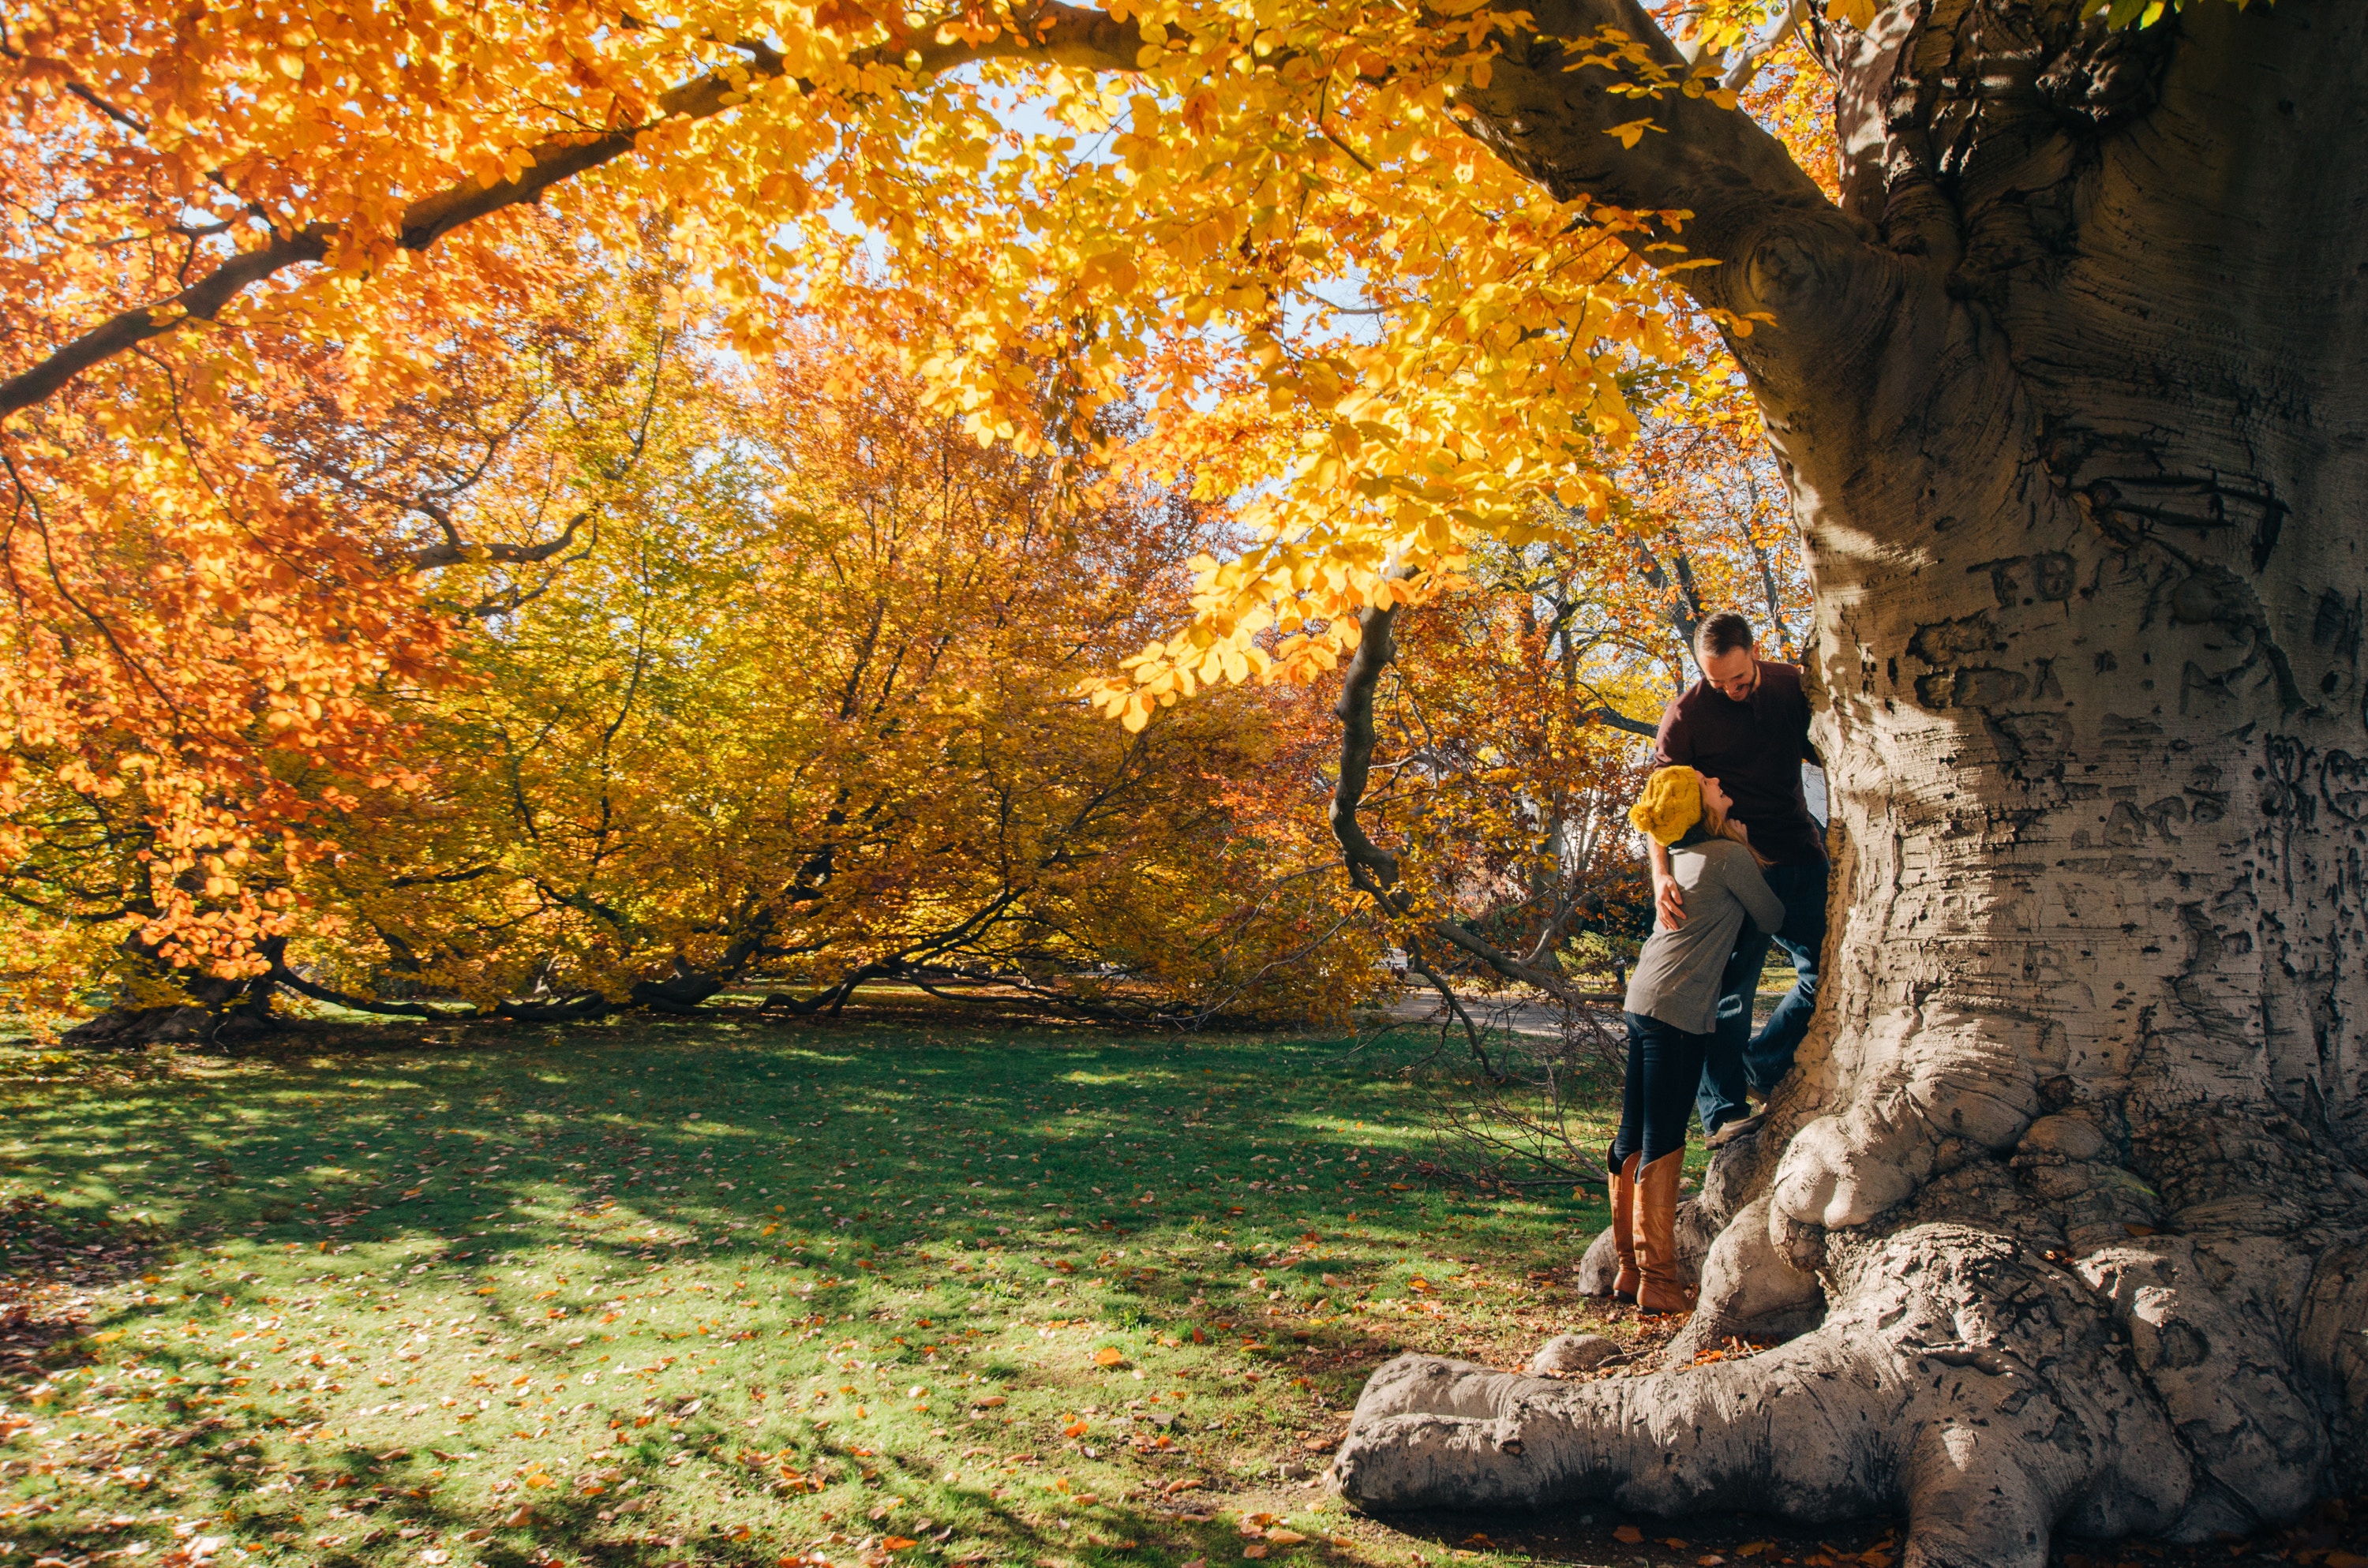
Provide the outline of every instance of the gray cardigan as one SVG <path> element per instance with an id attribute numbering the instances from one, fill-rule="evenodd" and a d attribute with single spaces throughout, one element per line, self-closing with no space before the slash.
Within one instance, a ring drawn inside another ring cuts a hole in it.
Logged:
<path id="1" fill-rule="evenodd" d="M 1783 922 L 1783 905 L 1769 887 L 1750 850 L 1725 838 L 1708 838 L 1671 850 L 1671 874 L 1683 894 L 1685 919 L 1676 929 L 1657 928 L 1645 943 L 1630 980 L 1624 1003 L 1626 1012 L 1650 1017 L 1689 1033 L 1709 1034 L 1715 1026 L 1722 972 L 1734 949 L 1747 914 L 1764 932 L 1774 933 Z"/>

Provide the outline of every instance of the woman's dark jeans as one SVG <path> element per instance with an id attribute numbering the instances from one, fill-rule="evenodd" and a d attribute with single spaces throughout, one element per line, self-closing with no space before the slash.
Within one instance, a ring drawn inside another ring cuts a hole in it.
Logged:
<path id="1" fill-rule="evenodd" d="M 1702 1075 L 1704 1052 L 1713 1036 L 1691 1033 L 1647 1016 L 1627 1013 L 1628 1051 L 1620 1129 L 1611 1150 L 1610 1167 L 1616 1172 L 1630 1153 L 1642 1153 L 1644 1165 L 1683 1148 L 1692 1097 Z"/>

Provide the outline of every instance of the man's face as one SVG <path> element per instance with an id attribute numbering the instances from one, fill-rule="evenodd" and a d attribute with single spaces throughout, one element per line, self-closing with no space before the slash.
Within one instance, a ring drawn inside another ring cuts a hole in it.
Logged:
<path id="1" fill-rule="evenodd" d="M 1713 687 L 1731 699 L 1739 701 L 1748 699 L 1756 689 L 1759 677 L 1755 644 L 1712 655 L 1702 661 L 1704 676 Z"/>

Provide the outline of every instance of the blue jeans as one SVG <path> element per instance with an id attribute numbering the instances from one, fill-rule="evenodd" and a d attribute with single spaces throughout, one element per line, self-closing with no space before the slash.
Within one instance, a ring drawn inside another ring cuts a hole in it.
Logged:
<path id="1" fill-rule="evenodd" d="M 1766 1095 L 1788 1073 L 1814 1011 L 1818 983 L 1818 965 L 1825 932 L 1828 863 L 1820 861 L 1810 865 L 1767 867 L 1762 874 L 1786 910 L 1780 930 L 1767 934 L 1748 922 L 1724 972 L 1717 1023 L 1706 1053 L 1695 1103 L 1706 1136 L 1747 1114 L 1746 1084 Z M 1794 964 L 1795 983 L 1755 1037 L 1752 1031 L 1752 1010 L 1759 977 L 1771 943 L 1783 949 Z"/>

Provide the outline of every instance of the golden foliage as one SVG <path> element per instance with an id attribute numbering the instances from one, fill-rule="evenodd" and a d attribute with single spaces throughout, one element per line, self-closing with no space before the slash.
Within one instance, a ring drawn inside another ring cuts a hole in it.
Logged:
<path id="1" fill-rule="evenodd" d="M 811 955 L 890 952 L 1023 883 L 1039 927 L 1095 950 L 1188 950 L 1175 930 L 1220 931 L 1251 883 L 1087 812 L 1098 865 L 1164 864 L 1179 901 L 1153 943 L 1055 833 L 1102 786 L 1184 834 L 1235 784 L 1315 733 L 1309 704 L 1267 743 L 1229 709 L 1153 718 L 1201 688 L 1333 669 L 1368 605 L 1429 601 L 1501 558 L 1610 562 L 1610 614 L 1646 625 L 1676 593 L 1641 566 L 1667 528 L 1649 479 L 1654 426 L 1705 406 L 1748 439 L 1718 340 L 1753 324 L 1703 316 L 1674 293 L 1688 216 L 1555 199 L 1488 152 L 1464 110 L 1520 15 L 1484 5 L 1179 0 L 951 8 L 705 0 L 656 17 L 574 2 L 211 7 L 79 0 L 13 10 L 0 51 L 9 136 L 0 146 L 0 454 L 8 479 L 0 858 L 45 973 L 95 965 L 129 925 L 138 958 L 233 977 L 267 972 L 288 938 L 337 921 L 392 964 L 483 994 L 521 983 L 526 930 L 586 979 L 721 960 L 737 941 Z M 951 465 L 950 428 L 971 439 L 972 518 L 899 534 L 842 415 L 855 394 L 894 386 L 897 429 Z M 1139 531 L 1048 596 L 1066 548 L 990 517 L 1032 486 L 1148 515 L 1189 498 L 1206 526 L 1186 582 Z M 1730 94 L 1609 33 L 1559 46 L 1635 108 L 1616 138 L 1653 139 L 1656 105 Z M 1750 107 L 1809 127 L 1808 74 L 1774 62 Z M 875 866 L 781 905 L 820 843 Z M 1765 10 L 1694 7 L 1725 48 Z M 656 242 L 671 266 L 627 287 L 627 259 Z M 665 392 L 666 334 L 700 371 Z M 621 330 L 619 290 L 647 290 L 648 323 Z M 952 892 L 921 866 L 996 867 Z M 962 756 L 942 801 L 913 781 Z M 1114 733 L 1067 698 L 1088 687 Z M 1303 867 L 1304 838 L 1265 869 Z M 805 440 L 842 443 L 807 469 Z"/>

